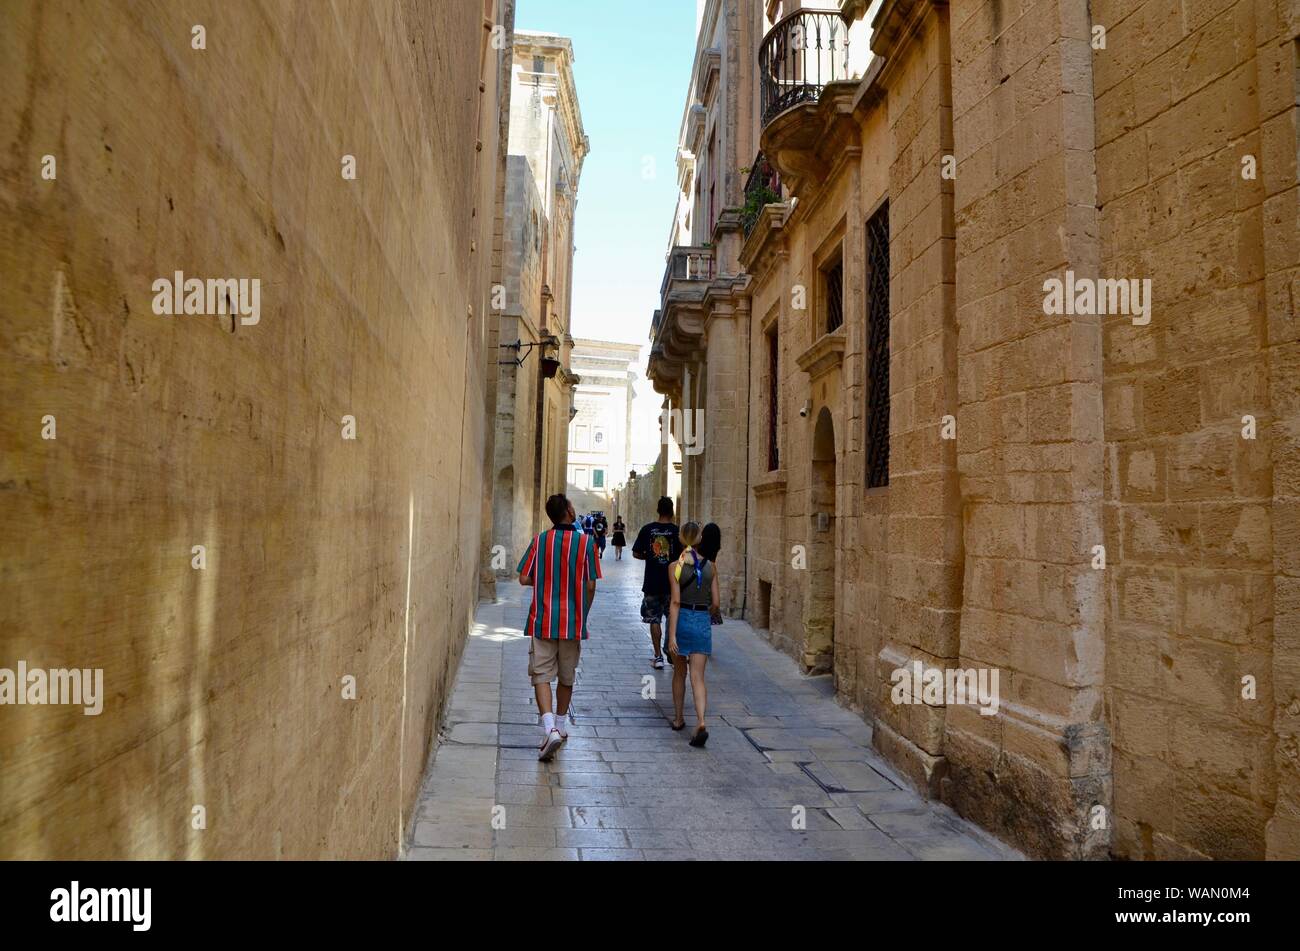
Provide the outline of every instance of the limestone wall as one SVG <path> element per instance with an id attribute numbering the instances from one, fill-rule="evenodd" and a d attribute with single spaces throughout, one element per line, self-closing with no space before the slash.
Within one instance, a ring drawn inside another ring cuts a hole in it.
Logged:
<path id="1" fill-rule="evenodd" d="M 484 359 L 498 84 L 479 4 L 335 2 L 317 10 L 274 2 L 93 4 L 15 0 L 0 11 L 0 136 L 8 145 L 0 175 L 0 310 L 3 556 L 0 665 L 103 667 L 107 697 L 97 718 L 70 707 L 4 707 L 0 715 L 0 852 L 6 858 L 382 858 L 396 854 L 475 601 L 484 439 Z M 180 270 L 188 276 L 261 279 L 261 321 L 153 314 L 151 282 Z M 356 181 L 341 177 L 342 155 L 357 157 Z M 57 179 L 40 178 L 45 154 L 57 158 Z M 190 47 L 194 24 L 206 27 L 206 50 Z M 41 439 L 43 416 L 55 416 L 57 439 Z M 342 416 L 356 417 L 356 440 L 342 439 Z M 206 568 L 191 568 L 194 545 L 206 546 Z M 356 677 L 356 700 L 342 699 L 343 677 Z M 194 806 L 203 806 L 206 829 L 193 829 Z"/>
<path id="2" fill-rule="evenodd" d="M 1299 536 L 1295 530 L 1296 276 L 1300 261 L 1296 179 L 1297 15 L 1294 3 L 1225 1 L 1181 4 L 1094 2 L 1092 23 L 1106 27 L 1106 44 L 1092 53 L 1096 113 L 1096 160 L 1102 273 L 1151 278 L 1151 323 L 1108 317 L 1105 326 L 1107 692 L 1114 743 L 1115 823 L 1112 852 L 1130 858 L 1256 858 L 1300 855 L 1296 746 L 1297 696 L 1294 584 Z M 1245 414 L 1258 420 L 1256 438 L 1242 438 Z M 1257 680 L 1256 696 L 1243 696 L 1243 676 Z"/>
<path id="3" fill-rule="evenodd" d="M 498 577 L 510 577 L 537 529 L 537 515 L 544 504 L 545 496 L 538 497 L 538 391 L 540 375 L 540 352 L 539 348 L 514 350 L 497 348 L 496 361 L 522 360 L 522 364 L 497 364 L 497 393 L 494 422 L 494 456 L 492 506 L 492 543 L 505 550 L 504 562 L 498 557 L 495 573 Z M 536 344 L 540 338 L 543 279 L 543 245 L 546 228 L 545 210 L 536 190 L 530 159 L 522 155 L 508 155 L 506 166 L 502 284 L 506 304 L 499 318 L 499 343 Z"/>

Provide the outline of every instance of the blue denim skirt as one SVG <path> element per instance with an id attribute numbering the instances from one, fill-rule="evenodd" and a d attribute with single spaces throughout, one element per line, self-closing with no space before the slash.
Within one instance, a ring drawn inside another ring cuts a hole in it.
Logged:
<path id="1" fill-rule="evenodd" d="M 711 655 L 712 636 L 709 611 L 700 611 L 682 607 L 677 614 L 676 638 L 678 653 L 682 655 L 699 654 Z"/>

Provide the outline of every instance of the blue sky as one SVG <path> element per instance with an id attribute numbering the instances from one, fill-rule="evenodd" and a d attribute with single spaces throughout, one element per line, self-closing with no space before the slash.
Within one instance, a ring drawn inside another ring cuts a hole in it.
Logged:
<path id="1" fill-rule="evenodd" d="M 663 273 L 676 196 L 676 145 L 695 48 L 696 0 L 518 0 L 516 29 L 558 33 L 572 38 L 575 58 L 574 73 L 585 130 L 591 141 L 591 151 L 584 164 L 578 194 L 572 335 L 645 344 Z M 654 158 L 654 177 L 642 177 L 646 155 Z"/>

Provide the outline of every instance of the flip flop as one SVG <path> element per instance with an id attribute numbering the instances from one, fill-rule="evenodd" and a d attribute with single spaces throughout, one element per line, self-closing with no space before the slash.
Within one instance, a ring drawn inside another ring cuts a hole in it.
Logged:
<path id="1" fill-rule="evenodd" d="M 696 732 L 689 742 L 689 746 L 700 748 L 706 744 L 709 734 L 706 728 L 701 727 Z"/>

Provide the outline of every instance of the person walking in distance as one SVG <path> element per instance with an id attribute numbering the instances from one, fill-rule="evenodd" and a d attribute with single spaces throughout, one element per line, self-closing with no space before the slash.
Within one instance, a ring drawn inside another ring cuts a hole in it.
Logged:
<path id="1" fill-rule="evenodd" d="M 568 735 L 565 723 L 572 696 L 582 641 L 588 638 L 587 621 L 601 572 L 593 538 L 577 529 L 574 508 L 563 494 L 548 497 L 544 508 L 554 527 L 535 536 L 518 566 L 520 584 L 534 587 L 525 632 L 530 638 L 529 675 L 534 688 L 542 734 L 538 760 L 549 761 Z M 558 680 L 553 705 L 551 683 Z"/>
<path id="2" fill-rule="evenodd" d="M 625 536 L 626 526 L 620 515 L 618 515 L 613 526 L 612 544 L 616 553 L 616 560 L 621 560 L 622 551 L 626 544 Z"/>
<path id="3" fill-rule="evenodd" d="M 707 698 L 705 671 L 711 652 L 711 616 L 719 610 L 719 585 L 714 563 L 702 556 L 697 547 L 701 538 L 701 527 L 693 521 L 682 526 L 680 533 L 682 552 L 669 571 L 670 601 L 668 624 L 668 650 L 673 662 L 674 731 L 685 727 L 684 710 L 686 679 L 689 672 L 697 724 L 689 745 L 703 748 L 709 736 L 705 721 Z"/>
<path id="4" fill-rule="evenodd" d="M 652 668 L 662 670 L 665 666 L 661 645 L 663 636 L 662 623 L 667 614 L 670 595 L 668 568 L 681 552 L 677 526 L 673 521 L 674 506 L 671 498 L 662 496 L 657 505 L 658 520 L 642 526 L 632 548 L 633 558 L 646 561 L 642 592 L 641 617 L 643 622 L 649 625 L 653 649 Z"/>

